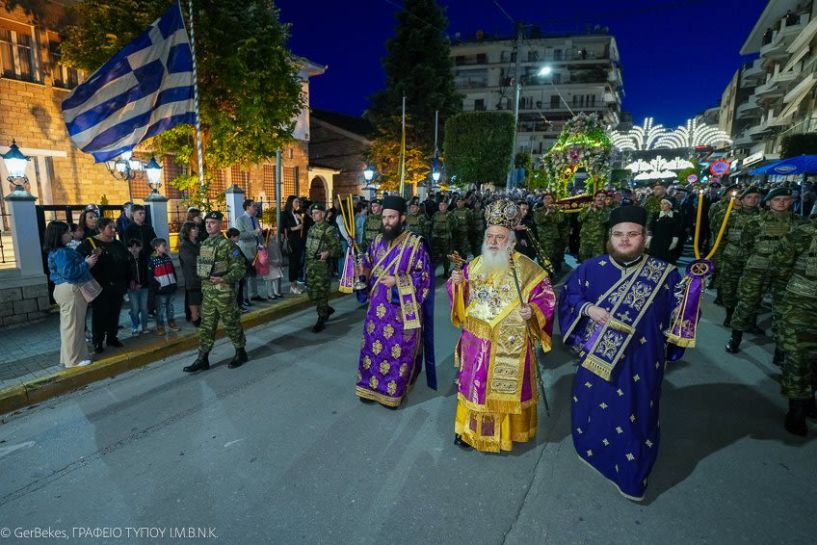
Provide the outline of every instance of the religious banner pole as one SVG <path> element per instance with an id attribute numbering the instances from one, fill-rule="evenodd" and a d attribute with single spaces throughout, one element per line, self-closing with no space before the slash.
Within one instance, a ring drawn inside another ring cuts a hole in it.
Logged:
<path id="1" fill-rule="evenodd" d="M 537 370 L 537 380 L 547 415 L 550 416 L 550 410 L 545 388 L 537 351 L 536 339 L 530 325 L 527 320 L 525 322 L 529 339 L 531 340 L 533 357 Z M 516 266 L 513 257 L 513 250 L 509 254 L 509 263 L 512 273 L 516 290 L 519 300 L 521 306 L 525 306 L 519 281 Z"/>
<path id="2" fill-rule="evenodd" d="M 399 193 L 401 197 L 406 197 L 405 190 L 406 154 L 406 98 L 404 94 L 402 101 L 402 130 L 401 141 L 400 164 L 400 180 Z"/>
<path id="3" fill-rule="evenodd" d="M 203 191 L 204 185 L 203 152 L 199 98 L 196 54 L 193 9 L 193 0 L 188 0 L 190 32 L 190 41 L 192 60 L 195 124 L 196 143 L 198 167 L 199 188 L 200 192 Z"/>

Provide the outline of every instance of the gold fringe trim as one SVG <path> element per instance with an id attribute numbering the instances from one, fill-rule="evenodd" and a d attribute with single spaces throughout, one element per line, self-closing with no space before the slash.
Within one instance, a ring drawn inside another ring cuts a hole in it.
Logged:
<path id="1" fill-rule="evenodd" d="M 592 373 L 609 382 L 611 379 L 611 375 L 615 365 L 600 359 L 590 354 L 582 362 L 581 366 Z"/>
<path id="2" fill-rule="evenodd" d="M 680 347 L 687 348 L 694 348 L 696 345 L 696 338 L 688 339 L 689 338 L 684 338 L 674 334 L 667 334 L 667 338 L 668 342 Z"/>
<path id="3" fill-rule="evenodd" d="M 346 294 L 350 294 L 354 293 L 354 290 L 352 288 L 344 286 L 339 286 L 339 292 Z"/>
<path id="4" fill-rule="evenodd" d="M 361 398 L 373 400 L 383 405 L 391 407 L 397 407 L 401 404 L 403 397 L 397 398 L 388 396 L 357 386 L 356 387 L 356 395 Z"/>

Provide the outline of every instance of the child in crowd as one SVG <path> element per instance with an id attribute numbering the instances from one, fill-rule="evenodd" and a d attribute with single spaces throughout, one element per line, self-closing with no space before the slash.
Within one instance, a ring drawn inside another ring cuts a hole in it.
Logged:
<path id="1" fill-rule="evenodd" d="M 82 241 L 84 237 L 84 230 L 79 224 L 70 223 L 71 240 L 65 245 L 72 249 L 76 250 Z"/>
<path id="2" fill-rule="evenodd" d="M 180 330 L 175 321 L 173 303 L 174 295 L 177 288 L 176 272 L 168 251 L 167 241 L 162 238 L 156 238 L 150 243 L 154 251 L 149 260 L 149 268 L 155 295 L 156 309 L 157 335 L 165 335 L 165 322 L 170 330 L 174 332 Z"/>
<path id="3" fill-rule="evenodd" d="M 246 280 L 242 278 L 239 283 L 236 298 L 241 312 L 246 312 L 249 310 L 245 303 L 244 292 Z M 232 243 L 237 245 L 240 237 L 240 231 L 236 228 L 230 227 L 226 232 L 227 237 Z M 240 254 L 244 260 L 246 265 L 246 258 L 243 257 L 243 252 Z"/>
<path id="4" fill-rule="evenodd" d="M 131 273 L 128 289 L 128 296 L 130 304 L 130 315 L 132 327 L 131 335 L 145 334 L 148 330 L 148 295 L 149 281 L 147 260 L 141 255 L 143 244 L 139 239 L 132 239 L 128 241 L 129 261 Z"/>
<path id="5" fill-rule="evenodd" d="M 280 242 L 278 236 L 272 233 L 272 229 L 268 229 L 265 234 L 265 238 L 269 265 L 268 271 L 264 278 L 266 289 L 267 299 L 271 300 L 283 297 L 280 288 L 280 283 L 283 276 L 283 260 L 280 248 Z"/>

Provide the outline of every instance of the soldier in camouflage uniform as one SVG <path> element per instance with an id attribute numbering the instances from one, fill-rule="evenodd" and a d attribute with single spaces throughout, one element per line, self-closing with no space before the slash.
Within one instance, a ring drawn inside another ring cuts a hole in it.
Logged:
<path id="1" fill-rule="evenodd" d="M 379 199 L 374 199 L 371 203 L 371 209 L 366 219 L 364 226 L 364 230 L 363 243 L 361 247 L 361 251 L 364 252 L 369 245 L 381 231 L 382 223 L 382 201 Z"/>
<path id="2" fill-rule="evenodd" d="M 543 205 L 534 212 L 534 221 L 536 228 L 536 234 L 542 253 L 542 257 L 549 259 L 554 271 L 558 271 L 563 258 L 565 226 L 567 222 L 565 214 L 557 209 L 552 194 L 546 193 L 543 197 Z"/>
<path id="3" fill-rule="evenodd" d="M 736 201 L 724 237 L 721 242 L 722 252 L 719 259 L 720 271 L 718 278 L 718 285 L 726 312 L 723 326 L 730 327 L 731 320 L 738 301 L 738 287 L 746 257 L 742 255 L 743 250 L 740 244 L 744 227 L 749 221 L 760 213 L 758 206 L 760 199 L 760 190 L 756 187 L 750 187 L 740 192 L 740 199 Z"/>
<path id="4" fill-rule="evenodd" d="M 776 344 L 774 362 L 780 366 L 783 359 L 782 344 L 779 337 L 780 329 L 779 302 L 785 290 L 788 279 L 774 274 L 777 265 L 770 260 L 785 235 L 791 232 L 801 221 L 799 217 L 789 211 L 792 202 L 791 193 L 787 188 L 779 187 L 769 192 L 766 199 L 770 209 L 759 214 L 746 224 L 741 235 L 741 255 L 746 257 L 738 288 L 738 302 L 731 320 L 732 335 L 726 347 L 727 352 L 738 353 L 744 330 L 749 330 L 765 293 L 771 292 L 774 304 L 772 314 L 773 334 Z"/>
<path id="5" fill-rule="evenodd" d="M 228 368 L 236 368 L 249 360 L 245 348 L 246 341 L 240 319 L 240 314 L 236 298 L 236 285 L 244 277 L 246 270 L 245 260 L 240 249 L 221 234 L 223 214 L 214 210 L 205 216 L 205 229 L 209 237 L 202 242 L 197 260 L 197 274 L 201 281 L 202 301 L 198 356 L 194 363 L 182 369 L 186 372 L 195 372 L 209 369 L 209 353 L 213 346 L 219 319 L 223 321 L 226 333 L 231 340 L 236 350 L 234 357 L 228 364 Z"/>
<path id="6" fill-rule="evenodd" d="M 786 289 L 777 305 L 777 311 L 781 319 L 780 336 L 785 356 L 782 371 L 781 387 L 783 395 L 789 399 L 789 409 L 785 422 L 785 429 L 793 434 L 803 436 L 807 435 L 806 417 L 817 419 L 817 405 L 814 394 L 817 389 L 817 305 L 817 218 L 813 218 L 811 222 L 800 225 L 783 238 L 772 257 L 772 261 L 775 265 L 774 274 L 787 279 Z"/>
<path id="7" fill-rule="evenodd" d="M 310 213 L 314 223 L 309 230 L 305 246 L 305 271 L 307 283 L 307 291 L 310 301 L 316 304 L 318 319 L 312 331 L 316 333 L 325 329 L 325 323 L 331 314 L 336 311 L 328 304 L 330 285 L 330 264 L 340 256 L 341 250 L 339 234 L 335 226 L 325 221 L 325 206 L 321 204 L 313 204 L 310 208 Z"/>
<path id="8" fill-rule="evenodd" d="M 486 229 L 486 222 L 482 202 L 475 196 L 473 206 L 473 219 L 471 235 L 471 246 L 473 257 L 480 256 L 484 237 L 484 233 Z"/>
<path id="9" fill-rule="evenodd" d="M 578 220 L 581 225 L 579 255 L 579 260 L 583 261 L 595 256 L 601 255 L 606 253 L 606 246 L 608 226 L 610 211 L 604 204 L 607 196 L 604 191 L 599 190 L 594 195 L 594 201 L 589 207 L 579 213 Z"/>
<path id="10" fill-rule="evenodd" d="M 453 223 L 452 242 L 453 249 L 457 251 L 463 258 L 467 258 L 471 249 L 471 238 L 473 230 L 473 214 L 471 210 L 465 206 L 465 199 L 462 195 L 458 195 L 456 201 L 456 207 L 453 211 L 449 212 Z"/>
<path id="11" fill-rule="evenodd" d="M 415 198 L 410 201 L 406 218 L 406 230 L 415 234 L 427 240 L 429 236 L 429 222 L 425 214 L 420 211 L 419 199 Z"/>
<path id="12" fill-rule="evenodd" d="M 452 234 L 454 230 L 451 214 L 447 211 L 448 205 L 447 201 L 441 200 L 438 205 L 438 210 L 432 218 L 431 236 L 432 259 L 435 269 L 442 262 L 445 276 L 449 277 L 449 268 L 450 264 L 446 256 L 452 252 Z"/>
<path id="13" fill-rule="evenodd" d="M 660 203 L 662 199 L 666 198 L 667 191 L 665 186 L 660 183 L 656 183 L 653 189 L 653 193 L 644 202 L 643 206 L 647 211 L 647 217 L 650 218 L 661 211 Z"/>

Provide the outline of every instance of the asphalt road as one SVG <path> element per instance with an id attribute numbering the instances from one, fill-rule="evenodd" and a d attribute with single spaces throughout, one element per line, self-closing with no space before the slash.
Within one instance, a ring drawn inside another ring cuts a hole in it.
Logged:
<path id="1" fill-rule="evenodd" d="M 225 368 L 233 347 L 220 340 L 210 361 L 220 363 L 208 372 L 189 377 L 180 371 L 193 354 L 158 363 L 4 418 L 0 432 L 0 542 L 45 543 L 64 536 L 72 543 L 117 543 L 432 544 L 812 544 L 817 542 L 817 426 L 811 425 L 811 440 L 796 439 L 781 429 L 785 406 L 779 392 L 768 339 L 748 337 L 739 358 L 723 352 L 722 309 L 707 304 L 699 347 L 671 366 L 664 385 L 661 450 L 644 503 L 632 503 L 576 458 L 568 428 L 572 360 L 559 344 L 544 358 L 552 415 L 547 417 L 541 404 L 538 439 L 507 454 L 491 455 L 461 450 L 452 443 L 455 395 L 451 352 L 458 334 L 449 323 L 444 289 L 437 292 L 436 345 L 440 391 L 429 391 L 422 375 L 403 408 L 397 411 L 361 404 L 353 393 L 363 314 L 350 296 L 333 303 L 338 311 L 323 334 L 313 335 L 314 313 L 306 312 L 247 332 L 251 362 L 236 371 Z M 27 538 L 39 530 L 59 537 Z M 185 540 L 191 529 L 200 537 Z"/>

